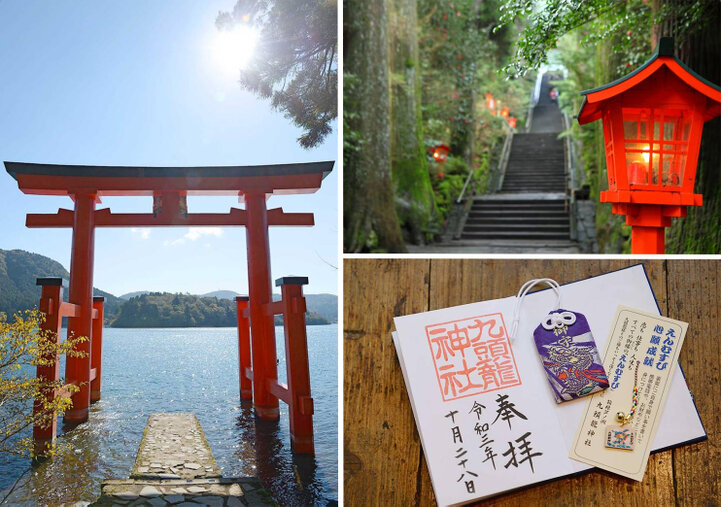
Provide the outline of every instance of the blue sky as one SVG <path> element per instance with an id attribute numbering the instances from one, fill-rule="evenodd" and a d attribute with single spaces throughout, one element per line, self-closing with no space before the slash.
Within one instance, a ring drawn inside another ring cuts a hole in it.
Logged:
<path id="1" fill-rule="evenodd" d="M 337 160 L 337 132 L 314 150 L 302 150 L 295 141 L 301 132 L 279 113 L 237 86 L 237 75 L 220 65 L 213 48 L 217 12 L 232 9 L 236 0 L 125 0 L 121 2 L 76 1 L 0 0 L 0 160 L 65 164 L 190 166 L 203 165 L 242 165 Z M 220 289 L 247 292 L 247 265 L 244 227 L 216 229 L 159 228 L 147 229 L 96 229 L 95 286 L 117 295 L 138 290 L 202 293 Z M 271 227 L 270 240 L 273 279 L 294 274 L 310 277 L 306 293 L 337 292 L 338 239 L 337 166 L 316 194 L 270 198 L 269 207 L 282 206 L 285 211 L 315 212 L 316 227 Z M 70 229 L 26 229 L 25 213 L 55 212 L 59 207 L 73 208 L 70 198 L 22 195 L 3 167 L 0 171 L 0 249 L 21 249 L 46 255 L 69 267 L 71 239 Z M 189 212 L 224 212 L 239 203 L 233 197 L 189 197 Z M 149 212 L 152 198 L 106 197 L 100 207 L 109 207 L 117 212 Z"/>

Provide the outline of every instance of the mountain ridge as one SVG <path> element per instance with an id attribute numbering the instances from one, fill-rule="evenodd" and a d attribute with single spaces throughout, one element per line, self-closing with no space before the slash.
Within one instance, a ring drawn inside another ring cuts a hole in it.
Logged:
<path id="1" fill-rule="evenodd" d="M 36 279 L 43 277 L 58 277 L 69 278 L 69 272 L 58 262 L 43 255 L 18 249 L 10 250 L 0 250 L 0 313 L 4 313 L 9 318 L 17 312 L 36 307 L 40 299 L 41 287 L 36 285 Z M 236 319 L 233 299 L 238 293 L 228 290 L 218 290 L 203 295 L 175 294 L 161 292 L 141 291 L 125 294 L 119 297 L 94 287 L 94 296 L 105 296 L 105 324 L 113 327 L 122 313 L 122 308 L 132 299 L 149 294 L 164 295 L 155 304 L 165 308 L 165 299 L 180 296 L 184 308 L 192 309 L 195 326 L 207 325 L 207 319 L 221 325 L 235 326 Z M 306 319 L 309 324 L 324 324 L 337 322 L 338 314 L 338 297 L 332 294 L 305 294 L 308 312 Z M 220 319 L 218 307 L 232 309 L 232 318 L 227 315 Z M 124 323 L 130 327 L 140 327 L 127 320 L 126 315 L 119 323 Z M 170 317 L 158 314 L 158 322 L 170 321 Z M 281 299 L 279 294 L 273 294 L 273 300 Z M 153 313 L 152 305 L 148 305 L 146 310 Z M 172 313 L 172 305 L 167 305 L 168 311 Z M 140 318 L 144 322 L 152 322 L 145 318 Z M 183 320 L 175 315 L 176 322 Z"/>
<path id="2" fill-rule="evenodd" d="M 41 287 L 36 285 L 36 279 L 44 277 L 56 277 L 69 278 L 69 273 L 60 263 L 48 257 L 18 249 L 10 250 L 0 250 L 0 311 L 10 317 L 17 312 L 33 308 L 38 304 L 41 293 Z M 109 322 L 122 303 L 120 299 L 110 293 L 94 288 L 94 295 L 105 297 L 106 324 Z M 64 295 L 67 299 L 67 290 Z"/>

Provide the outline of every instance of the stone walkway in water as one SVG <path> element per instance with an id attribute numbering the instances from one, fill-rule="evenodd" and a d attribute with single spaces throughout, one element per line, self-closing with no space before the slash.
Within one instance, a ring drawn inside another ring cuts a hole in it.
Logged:
<path id="1" fill-rule="evenodd" d="M 135 462 L 129 479 L 103 481 L 102 496 L 94 505 L 149 505 L 153 506 L 168 505 L 205 505 L 216 506 L 269 505 L 274 503 L 257 478 L 223 478 L 201 427 L 195 415 L 190 413 L 150 414 Z"/>
<path id="2" fill-rule="evenodd" d="M 195 415 L 187 413 L 185 414 L 151 414 L 144 433 L 134 467 L 129 475 L 133 479 L 179 479 L 220 478 L 221 474 L 202 429 Z"/>

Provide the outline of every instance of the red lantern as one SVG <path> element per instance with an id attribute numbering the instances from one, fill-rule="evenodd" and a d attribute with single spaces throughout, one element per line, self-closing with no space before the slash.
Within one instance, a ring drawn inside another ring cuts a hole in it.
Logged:
<path id="1" fill-rule="evenodd" d="M 508 120 L 508 123 L 511 128 L 515 129 L 517 124 L 517 120 L 516 118 L 511 116 Z"/>
<path id="2" fill-rule="evenodd" d="M 431 147 L 431 153 L 433 158 L 437 163 L 441 164 L 445 162 L 450 151 L 449 147 L 443 144 Z"/>
<path id="3" fill-rule="evenodd" d="M 703 123 L 721 114 L 721 88 L 703 79 L 673 56 L 673 38 L 662 38 L 653 56 L 643 65 L 625 77 L 602 87 L 581 92 L 585 97 L 577 118 L 581 125 L 600 119 L 603 123 L 609 190 L 601 192 L 600 201 L 612 203 L 612 213 L 626 215 L 626 223 L 632 226 L 632 254 L 664 254 L 664 228 L 671 225 L 671 217 L 684 217 L 688 205 L 702 206 L 702 195 L 693 193 Z"/>
<path id="4" fill-rule="evenodd" d="M 494 114 L 495 114 L 495 100 L 489 91 L 488 93 L 487 91 L 486 96 L 487 106 L 490 111 Z"/>

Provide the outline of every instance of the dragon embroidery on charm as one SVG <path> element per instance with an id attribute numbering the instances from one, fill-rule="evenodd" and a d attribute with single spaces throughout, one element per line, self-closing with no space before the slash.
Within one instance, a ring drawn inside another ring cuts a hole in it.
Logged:
<path id="1" fill-rule="evenodd" d="M 608 387 L 607 377 L 598 354 L 597 348 L 585 318 L 582 314 L 564 310 L 558 310 L 549 314 L 534 333 L 538 350 L 547 376 L 557 402 L 567 401 L 600 391 Z"/>
<path id="2" fill-rule="evenodd" d="M 593 358 L 592 353 L 596 346 L 587 346 L 577 345 L 573 347 L 561 344 L 554 344 L 547 347 L 547 359 L 543 361 L 543 365 L 555 375 L 562 387 L 561 394 L 568 394 L 579 397 L 590 393 L 598 383 L 608 382 L 604 370 L 593 367 Z M 559 342 L 568 342 L 568 340 L 559 340 Z"/>
<path id="3" fill-rule="evenodd" d="M 561 309 L 561 288 L 555 280 L 549 278 L 531 279 L 523 284 L 516 297 L 513 312 L 513 318 L 510 336 L 512 341 L 517 335 L 521 318 L 521 308 L 524 298 L 535 285 L 546 284 L 552 289 L 556 297 L 556 304 L 534 331 L 533 336 L 542 366 L 557 403 L 568 401 L 606 389 L 609 385 L 588 321 L 582 313 Z"/>

